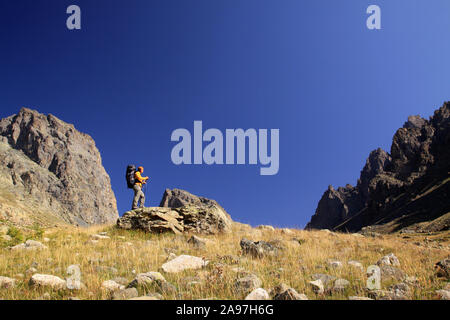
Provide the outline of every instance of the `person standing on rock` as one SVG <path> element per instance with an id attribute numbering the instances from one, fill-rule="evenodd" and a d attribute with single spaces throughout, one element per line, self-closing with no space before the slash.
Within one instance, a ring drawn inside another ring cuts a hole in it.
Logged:
<path id="1" fill-rule="evenodd" d="M 146 183 L 149 178 L 147 177 L 142 177 L 142 173 L 144 172 L 144 169 L 141 165 L 136 172 L 134 177 L 135 179 L 135 183 L 133 187 L 134 192 L 134 196 L 132 206 L 132 210 L 137 209 L 139 203 L 139 207 L 143 209 L 145 201 L 145 196 L 142 190 L 142 186 Z"/>

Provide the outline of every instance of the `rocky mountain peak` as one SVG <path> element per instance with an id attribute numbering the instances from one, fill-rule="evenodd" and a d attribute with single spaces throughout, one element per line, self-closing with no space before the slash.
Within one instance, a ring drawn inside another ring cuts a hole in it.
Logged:
<path id="1" fill-rule="evenodd" d="M 0 173 L 2 180 L 6 181 L 8 186 L 4 188 L 4 193 L 16 194 L 17 201 L 33 203 L 39 200 L 30 212 L 29 216 L 34 216 L 39 212 L 50 212 L 58 218 L 68 223 L 84 225 L 114 222 L 118 216 L 115 196 L 111 188 L 110 179 L 102 165 L 101 157 L 93 139 L 89 135 L 79 132 L 74 126 L 63 121 L 52 115 L 45 115 L 27 108 L 22 108 L 18 114 L 0 120 L 0 141 L 3 145 L 1 149 L 1 161 L 4 165 Z M 15 215 L 10 213 L 11 218 Z"/>
<path id="2" fill-rule="evenodd" d="M 393 138 L 390 154 L 379 148 L 371 152 L 362 171 L 356 187 L 336 188 L 328 187 L 318 204 L 316 211 L 306 228 L 322 228 L 352 231 L 359 230 L 363 227 L 376 224 L 389 231 L 404 227 L 421 222 L 436 219 L 450 211 L 450 185 L 449 181 L 450 165 L 450 103 L 446 102 L 428 121 L 418 116 L 410 116 L 402 128 L 398 129 Z M 449 225 L 444 222 L 442 226 Z"/>

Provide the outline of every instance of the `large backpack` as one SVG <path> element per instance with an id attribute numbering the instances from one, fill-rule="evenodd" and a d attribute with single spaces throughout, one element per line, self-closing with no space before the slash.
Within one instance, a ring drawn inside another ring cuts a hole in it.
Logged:
<path id="1" fill-rule="evenodd" d="M 132 189 L 135 183 L 135 175 L 136 169 L 135 165 L 128 165 L 126 171 L 126 177 L 127 187 L 131 189 Z"/>

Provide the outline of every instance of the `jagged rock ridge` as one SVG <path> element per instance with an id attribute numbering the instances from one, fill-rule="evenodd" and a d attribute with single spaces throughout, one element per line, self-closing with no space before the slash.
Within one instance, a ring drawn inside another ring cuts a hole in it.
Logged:
<path id="1" fill-rule="evenodd" d="M 60 120 L 52 115 L 45 115 L 23 107 L 18 114 L 0 120 L 0 179 L 2 183 L 0 190 L 0 218 L 6 219 L 19 224 L 27 224 L 36 222 L 49 223 L 57 223 L 62 222 L 80 225 L 99 224 L 115 222 L 118 216 L 116 200 L 110 184 L 110 179 L 102 164 L 101 157 L 93 139 L 88 135 L 77 131 L 73 125 Z"/>
<path id="2" fill-rule="evenodd" d="M 446 102 L 429 120 L 424 119 L 419 116 L 410 116 L 404 126 L 395 133 L 391 147 L 390 154 L 381 149 L 373 150 L 367 160 L 356 186 L 349 185 L 335 189 L 330 185 L 319 202 L 315 213 L 305 228 L 310 229 L 332 229 L 346 231 L 357 231 L 366 226 L 375 226 L 381 231 L 389 232 L 408 227 L 442 230 L 449 228 L 450 195 L 450 103 Z M 425 227 L 426 221 L 434 221 Z"/>

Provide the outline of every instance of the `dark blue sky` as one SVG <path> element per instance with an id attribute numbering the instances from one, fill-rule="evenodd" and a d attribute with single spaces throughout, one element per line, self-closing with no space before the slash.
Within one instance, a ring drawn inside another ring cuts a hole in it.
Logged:
<path id="1" fill-rule="evenodd" d="M 129 162 L 144 166 L 150 179 L 147 205 L 158 205 L 164 189 L 177 187 L 218 200 L 236 220 L 253 224 L 303 227 L 314 212 L 318 201 L 329 184 L 336 186 L 355 183 L 370 151 L 378 147 L 388 150 L 395 130 L 403 124 L 409 114 L 418 114 L 427 117 L 446 100 L 450 99 L 448 75 L 450 71 L 450 0 L 425 0 L 417 1 L 307 0 L 215 0 L 171 1 L 103 0 L 90 1 L 70 0 L 1 0 L 0 8 L 0 117 L 9 116 L 25 106 L 58 116 L 94 138 L 103 158 L 103 163 L 111 178 L 120 213 L 130 208 L 132 193 L 124 183 L 124 169 Z M 170 134 L 176 128 L 187 128 L 192 131 L 194 120 L 201 120 L 206 128 L 280 128 L 280 172 L 274 176 L 259 176 L 259 166 L 176 166 L 172 164 Z M 370 3 L 382 8 L 382 30 L 372 32 L 366 28 L 366 9 Z M 80 5 L 82 12 L 82 31 L 66 30 L 66 8 L 72 4 Z"/>

